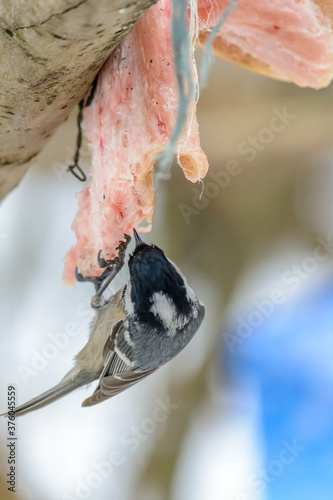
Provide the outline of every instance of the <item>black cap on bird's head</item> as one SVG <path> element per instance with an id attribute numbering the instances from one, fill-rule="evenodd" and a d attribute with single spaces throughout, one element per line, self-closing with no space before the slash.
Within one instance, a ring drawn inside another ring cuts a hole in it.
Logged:
<path id="1" fill-rule="evenodd" d="M 149 310 L 153 296 L 157 293 L 162 293 L 172 298 L 174 302 L 182 308 L 183 301 L 186 301 L 186 287 L 184 279 L 181 274 L 160 248 L 155 245 L 149 245 L 143 242 L 134 228 L 133 230 L 134 235 L 136 242 L 136 246 L 132 254 L 129 259 L 129 268 L 131 279 L 131 298 L 138 308 L 144 310 Z"/>
<path id="2" fill-rule="evenodd" d="M 135 240 L 136 245 L 133 252 L 129 258 L 129 267 L 131 274 L 136 272 L 140 273 L 144 272 L 146 267 L 148 266 L 151 272 L 155 270 L 150 267 L 155 264 L 158 264 L 158 268 L 160 268 L 162 264 L 168 262 L 165 256 L 163 251 L 155 245 L 149 245 L 144 242 L 139 235 L 133 227 L 133 232 Z M 142 265 L 144 268 L 140 269 Z"/>

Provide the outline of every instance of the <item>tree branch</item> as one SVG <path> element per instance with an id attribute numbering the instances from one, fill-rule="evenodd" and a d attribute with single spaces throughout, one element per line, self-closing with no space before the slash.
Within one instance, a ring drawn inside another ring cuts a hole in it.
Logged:
<path id="1" fill-rule="evenodd" d="M 96 74 L 113 50 L 132 28 L 144 13 L 156 0 L 47 0 L 27 0 L 14 3 L 10 0 L 2 0 L 0 7 L 0 45 L 1 49 L 0 68 L 0 199 L 15 187 L 27 170 L 29 160 L 39 153 L 47 140 L 55 130 L 67 117 L 71 110 L 82 98 L 89 88 Z"/>

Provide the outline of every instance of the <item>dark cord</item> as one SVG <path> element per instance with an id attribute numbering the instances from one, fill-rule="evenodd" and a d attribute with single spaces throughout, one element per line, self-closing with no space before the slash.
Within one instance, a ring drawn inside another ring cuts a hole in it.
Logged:
<path id="1" fill-rule="evenodd" d="M 82 141 L 82 130 L 81 125 L 83 114 L 84 100 L 81 100 L 79 104 L 79 111 L 77 119 L 78 130 L 76 151 L 74 157 L 74 164 L 69 166 L 67 170 L 71 172 L 77 179 L 83 182 L 87 180 L 86 174 L 83 172 L 82 168 L 78 165 L 81 145 Z"/>
<path id="2" fill-rule="evenodd" d="M 79 104 L 79 111 L 77 119 L 78 130 L 76 151 L 74 157 L 74 161 L 73 165 L 68 165 L 67 171 L 70 171 L 79 181 L 85 182 L 87 179 L 86 175 L 82 169 L 79 165 L 79 160 L 80 150 L 82 142 L 82 127 L 81 127 L 83 116 L 83 111 L 84 107 L 89 107 L 92 103 L 96 88 L 98 79 L 98 74 L 97 74 L 92 84 L 90 93 L 85 104 L 83 98 Z"/>

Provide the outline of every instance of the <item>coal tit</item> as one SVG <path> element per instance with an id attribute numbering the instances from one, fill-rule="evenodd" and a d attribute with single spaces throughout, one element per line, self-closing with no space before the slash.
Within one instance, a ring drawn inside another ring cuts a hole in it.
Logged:
<path id="1" fill-rule="evenodd" d="M 91 302 L 96 313 L 87 345 L 77 354 L 74 368 L 54 387 L 37 397 L 15 409 L 15 415 L 21 415 L 44 406 L 64 396 L 79 387 L 88 384 L 98 379 L 98 384 L 92 395 L 83 402 L 81 406 L 90 406 L 105 400 L 129 388 L 175 357 L 190 341 L 202 323 L 205 313 L 205 307 L 198 299 L 179 269 L 168 259 L 160 248 L 154 245 L 145 244 L 134 229 L 136 246 L 128 262 L 130 277 L 128 283 L 107 300 L 101 295 L 123 265 L 125 251 L 129 238 L 120 246 L 119 255 L 114 261 L 105 261 L 98 255 L 98 261 L 105 270 L 100 278 L 89 278 L 95 285 L 96 293 Z M 87 280 L 77 273 L 78 279 Z"/>

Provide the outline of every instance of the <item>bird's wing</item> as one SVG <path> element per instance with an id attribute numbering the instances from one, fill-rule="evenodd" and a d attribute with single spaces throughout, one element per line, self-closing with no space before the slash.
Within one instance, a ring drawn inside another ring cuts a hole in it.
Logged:
<path id="1" fill-rule="evenodd" d="M 152 373 L 157 370 L 157 368 L 150 370 L 137 372 L 133 371 L 129 371 L 118 374 L 107 376 L 103 378 L 100 382 L 98 387 L 90 397 L 85 400 L 82 404 L 82 406 L 90 406 L 94 405 L 114 396 L 127 389 L 131 387 Z"/>
<path id="2" fill-rule="evenodd" d="M 128 323 L 125 318 L 116 323 L 112 330 L 111 334 L 105 345 L 103 353 L 105 358 L 104 365 L 98 384 L 93 394 L 82 403 L 82 406 L 92 406 L 118 394 L 134 385 L 158 369 L 143 370 L 133 370 L 128 355 L 130 351 L 130 347 L 131 339 L 128 337 L 129 333 L 127 329 Z"/>

